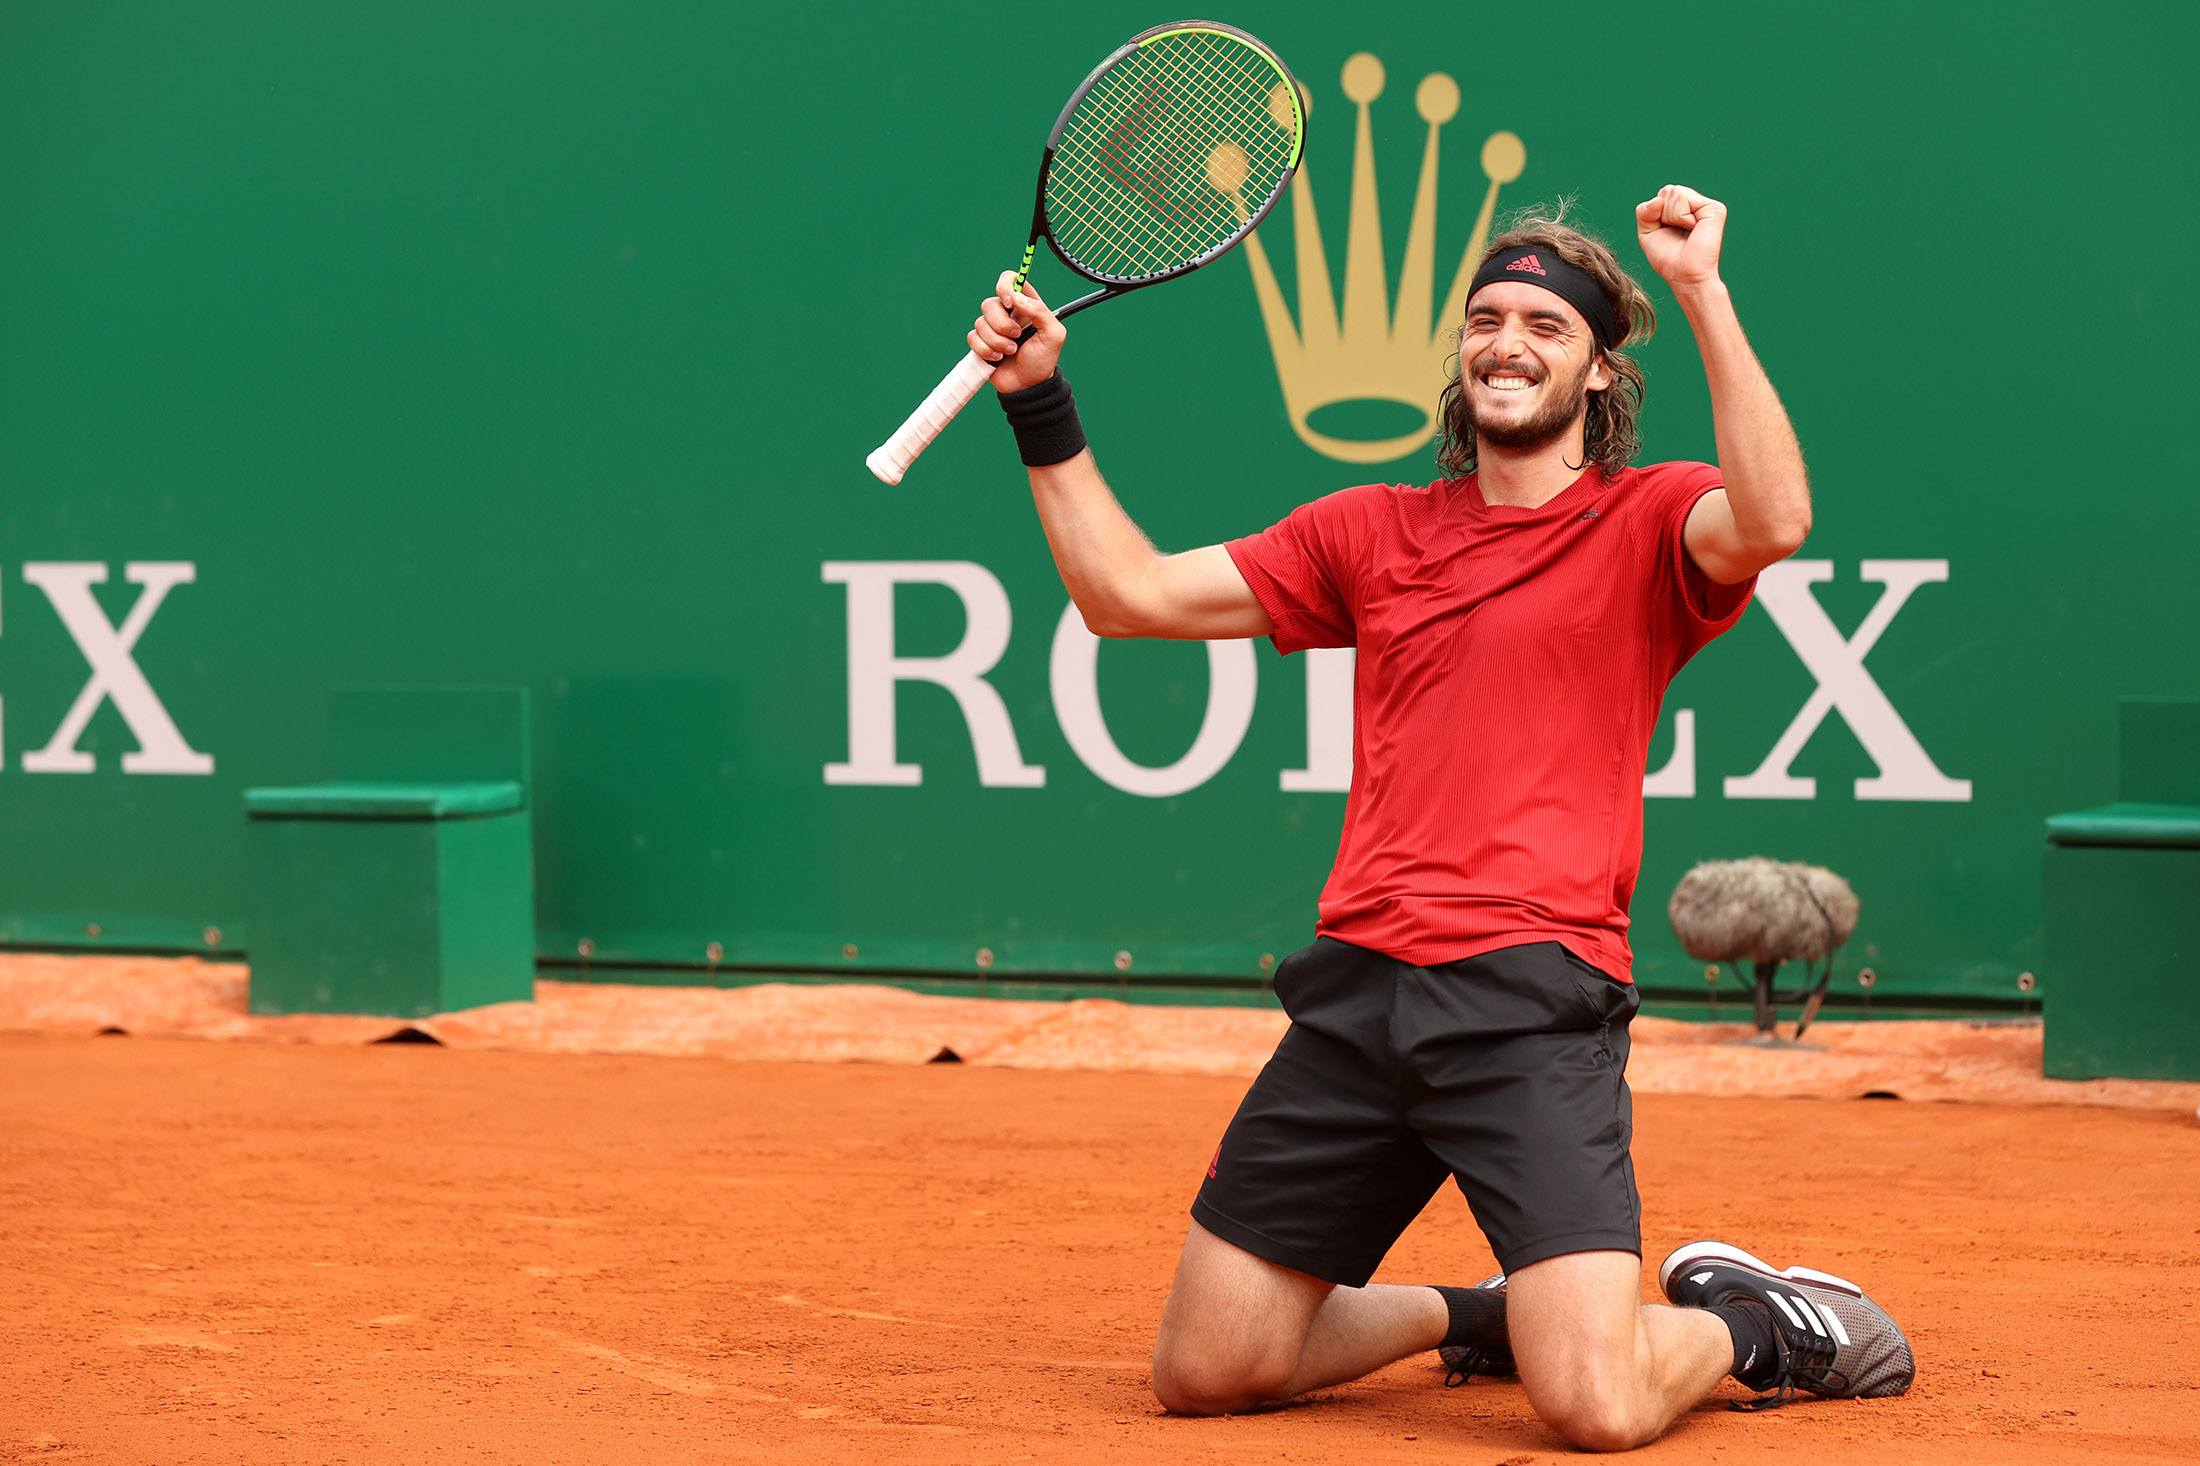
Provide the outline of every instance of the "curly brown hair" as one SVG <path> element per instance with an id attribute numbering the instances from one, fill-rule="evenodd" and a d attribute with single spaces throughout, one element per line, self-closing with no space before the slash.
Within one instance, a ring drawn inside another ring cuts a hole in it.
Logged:
<path id="1" fill-rule="evenodd" d="M 1640 447 L 1639 418 L 1646 385 L 1641 367 L 1620 349 L 1649 339 L 1655 330 L 1655 312 L 1649 297 L 1621 265 L 1607 243 L 1564 222 L 1570 201 L 1562 200 L 1551 210 L 1538 205 L 1514 217 L 1505 232 L 1490 241 L 1479 264 L 1507 249 L 1525 245 L 1548 249 L 1595 279 L 1611 303 L 1620 338 L 1612 348 L 1598 346 L 1614 379 L 1611 388 L 1590 393 L 1586 414 L 1585 461 L 1596 463 L 1605 479 L 1615 478 Z M 1477 465 L 1477 445 L 1470 407 L 1463 388 L 1456 351 L 1438 409 L 1441 434 L 1437 455 L 1438 466 L 1458 477 L 1474 473 Z"/>

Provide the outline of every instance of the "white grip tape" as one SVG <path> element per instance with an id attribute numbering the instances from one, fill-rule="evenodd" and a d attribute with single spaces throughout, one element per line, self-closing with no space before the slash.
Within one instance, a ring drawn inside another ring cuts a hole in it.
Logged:
<path id="1" fill-rule="evenodd" d="M 965 356 L 924 400 L 887 442 L 866 457 L 866 465 L 877 478 L 889 485 L 898 484 L 912 463 L 994 374 L 996 364 L 986 362 L 973 352 Z"/>

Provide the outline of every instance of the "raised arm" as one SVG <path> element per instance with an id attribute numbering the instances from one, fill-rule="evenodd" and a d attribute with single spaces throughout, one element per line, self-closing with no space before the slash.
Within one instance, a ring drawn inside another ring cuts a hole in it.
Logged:
<path id="1" fill-rule="evenodd" d="M 1695 335 L 1706 371 L 1713 414 L 1717 459 L 1725 487 L 1698 500 L 1684 528 L 1684 542 L 1695 563 L 1715 582 L 1730 584 L 1744 580 L 1798 550 L 1812 526 L 1809 487 L 1801 449 L 1783 405 L 1748 343 L 1718 269 L 1726 206 L 1684 186 L 1668 185 L 1637 208 L 1638 236 L 1649 262 L 1670 285 Z"/>
<path id="2" fill-rule="evenodd" d="M 1171 555 L 1160 554 L 1117 502 L 1088 447 L 1066 461 L 1028 469 L 1036 507 L 1062 580 L 1090 630 L 1101 636 L 1212 640 L 1267 635 L 1274 627 L 1224 548 L 1220 544 Z M 1013 274 L 1006 271 L 967 338 L 972 349 L 987 360 L 1001 363 L 992 382 L 1004 394 L 1040 385 L 1054 376 L 1067 329 L 1029 286 L 1013 293 Z M 1017 342 L 1026 325 L 1037 329 L 1027 341 Z"/>

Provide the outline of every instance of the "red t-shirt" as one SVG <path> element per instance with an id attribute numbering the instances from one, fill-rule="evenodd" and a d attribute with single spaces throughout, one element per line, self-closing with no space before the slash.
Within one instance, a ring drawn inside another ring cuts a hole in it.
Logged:
<path id="1" fill-rule="evenodd" d="M 1692 562 L 1681 541 L 1687 513 L 1722 480 L 1711 465 L 1681 462 L 1627 470 L 1608 484 L 1594 467 L 1538 509 L 1485 505 L 1474 478 L 1411 487 L 1369 484 L 1307 503 L 1267 532 L 1229 543 L 1227 549 L 1274 625 L 1277 650 L 1356 646 L 1354 768 L 1338 855 L 1320 901 L 1319 933 L 1426 967 L 1513 945 L 1552 940 L 1616 979 L 1631 982 L 1628 913 L 1642 850 L 1641 780 L 1665 688 L 1692 655 L 1741 616 L 1755 582 L 1717 586 Z"/>

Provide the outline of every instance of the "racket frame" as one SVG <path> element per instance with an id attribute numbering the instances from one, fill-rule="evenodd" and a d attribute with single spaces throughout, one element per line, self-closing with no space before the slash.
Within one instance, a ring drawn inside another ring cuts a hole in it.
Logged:
<path id="1" fill-rule="evenodd" d="M 1027 280 L 1041 238 L 1063 265 L 1085 280 L 1104 287 L 1054 310 L 1059 320 L 1098 303 L 1147 286 L 1180 277 L 1206 265 L 1243 241 L 1262 221 L 1287 190 L 1302 160 L 1307 127 L 1307 103 L 1304 89 L 1279 56 L 1261 40 L 1242 30 L 1216 21 L 1177 21 L 1151 28 L 1135 36 L 1104 58 L 1073 91 L 1050 131 L 1038 173 L 1032 228 L 1013 287 L 1019 292 Z M 1074 259 L 1055 238 L 1048 220 L 1046 200 L 1054 155 L 1073 113 L 1102 77 L 1122 60 L 1158 38 L 1194 32 L 1226 35 L 1262 55 L 1277 70 L 1278 78 L 1289 87 L 1296 123 L 1292 152 L 1278 181 L 1257 206 L 1248 207 L 1246 220 L 1226 238 L 1194 258 L 1159 274 L 1133 277 L 1114 276 L 1088 268 Z"/>
<path id="2" fill-rule="evenodd" d="M 1228 252 L 1251 234 L 1286 192 L 1303 159 L 1308 109 L 1305 90 L 1274 50 L 1247 32 L 1214 21 L 1177 21 L 1142 31 L 1104 58 L 1074 90 L 1050 132 L 1039 168 L 1032 227 L 1012 288 L 1021 294 L 1042 237 L 1062 264 L 1084 280 L 1103 287 L 1054 310 L 1059 320 L 1109 299 L 1188 274 Z M 1295 123 L 1291 155 L 1270 190 L 1227 237 L 1195 257 L 1165 271 L 1138 277 L 1112 276 L 1080 265 L 1055 237 L 1048 218 L 1047 191 L 1057 147 L 1077 107 L 1112 68 L 1145 45 L 1162 37 L 1193 32 L 1220 34 L 1246 46 L 1265 58 L 1290 91 Z M 997 363 L 987 364 L 973 352 L 966 355 L 892 436 L 865 460 L 872 473 L 887 485 L 897 485 L 914 461 L 991 376 Z M 1037 328 L 1025 327 L 1018 340 L 1029 340 Z"/>

